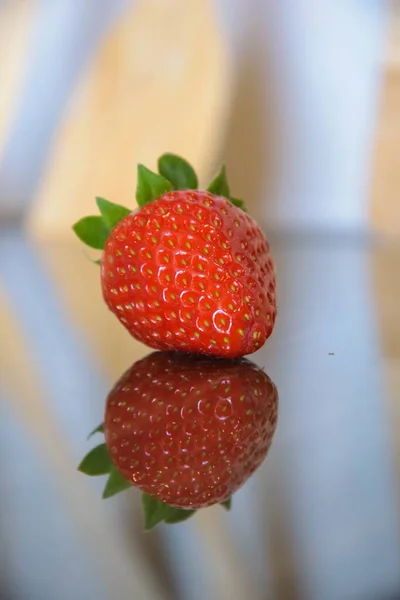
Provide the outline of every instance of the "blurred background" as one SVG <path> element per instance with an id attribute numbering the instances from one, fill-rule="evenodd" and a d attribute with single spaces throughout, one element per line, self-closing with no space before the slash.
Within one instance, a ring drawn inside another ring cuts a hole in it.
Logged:
<path id="1" fill-rule="evenodd" d="M 0 0 L 0 600 L 139 599 L 257 599 L 358 600 L 400 598 L 399 474 L 400 470 L 400 162 L 400 4 L 383 0 L 281 0 Z M 103 483 L 82 477 L 75 468 L 92 443 L 85 436 L 102 420 L 104 400 L 113 381 L 148 350 L 128 337 L 100 300 L 98 274 L 71 233 L 71 223 L 94 210 L 95 195 L 135 208 L 136 162 L 152 167 L 165 150 L 183 155 L 195 165 L 203 186 L 224 161 L 236 196 L 245 198 L 251 212 L 269 233 L 278 265 L 279 319 L 273 339 L 254 357 L 276 383 L 280 392 L 280 425 L 266 465 L 236 497 L 230 515 L 216 507 L 175 528 L 165 526 L 149 535 L 142 534 L 139 496 L 133 492 L 107 502 L 99 500 Z"/>

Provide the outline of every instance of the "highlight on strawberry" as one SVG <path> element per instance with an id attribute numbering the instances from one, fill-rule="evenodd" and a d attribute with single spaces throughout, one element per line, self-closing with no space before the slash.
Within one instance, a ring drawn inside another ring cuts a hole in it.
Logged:
<path id="1" fill-rule="evenodd" d="M 199 509 L 219 503 L 229 510 L 232 496 L 261 465 L 267 454 L 277 425 L 278 409 L 278 393 L 274 384 L 264 371 L 246 359 L 228 360 L 169 352 L 155 352 L 131 366 L 111 389 L 106 402 L 104 423 L 91 432 L 104 434 L 105 441 L 91 450 L 78 467 L 80 471 L 91 476 L 108 475 L 103 497 L 107 498 L 134 486 L 143 491 L 143 504 L 146 530 L 161 522 L 176 523 L 188 519 Z"/>
<path id="2" fill-rule="evenodd" d="M 158 174 L 138 165 L 136 197 L 138 207 L 135 211 L 101 198 L 96 199 L 100 215 L 84 217 L 73 226 L 76 235 L 88 246 L 102 251 L 100 260 L 102 293 L 106 304 L 133 337 L 153 348 L 164 350 L 176 349 L 187 352 L 234 358 L 250 354 L 261 348 L 273 330 L 277 311 L 275 271 L 267 240 L 255 221 L 247 214 L 243 201 L 231 196 L 224 167 L 205 190 L 199 190 L 196 173 L 187 161 L 173 154 L 165 154 L 158 160 Z"/>

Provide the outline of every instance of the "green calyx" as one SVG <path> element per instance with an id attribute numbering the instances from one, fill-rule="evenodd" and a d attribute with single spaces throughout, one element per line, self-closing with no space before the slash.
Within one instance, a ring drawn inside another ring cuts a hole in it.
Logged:
<path id="1" fill-rule="evenodd" d="M 144 516 L 144 527 L 146 531 L 150 530 L 163 521 L 168 524 L 173 524 L 184 521 L 194 515 L 196 511 L 194 510 L 186 510 L 173 507 L 147 494 L 143 493 L 142 496 L 142 504 Z"/>
<path id="2" fill-rule="evenodd" d="M 124 491 L 133 487 L 131 483 L 118 471 L 112 462 L 107 447 L 104 442 L 95 447 L 86 455 L 78 466 L 78 470 L 82 473 L 89 476 L 95 476 L 108 475 L 102 496 L 104 500 Z M 188 510 L 175 507 L 161 501 L 148 494 L 142 493 L 142 502 L 144 517 L 144 527 L 146 531 L 150 530 L 160 523 L 173 524 L 185 521 L 195 514 L 196 510 Z M 89 434 L 88 439 L 97 433 L 104 433 L 104 425 L 101 424 Z M 231 506 L 231 498 L 221 504 L 226 510 L 230 510 Z"/>
<path id="3" fill-rule="evenodd" d="M 160 174 L 170 182 L 175 190 L 190 189 L 198 189 L 198 181 L 197 176 L 192 166 L 184 159 L 176 155 L 170 153 L 166 153 L 161 156 L 158 161 L 158 170 Z"/>
<path id="4" fill-rule="evenodd" d="M 217 175 L 208 186 L 207 191 L 208 191 L 214 194 L 223 196 L 230 200 L 232 204 L 233 204 L 245 212 L 247 212 L 245 206 L 244 201 L 240 199 L 234 198 L 230 193 L 230 188 L 227 180 L 226 169 L 224 165 L 220 171 Z"/>
<path id="5" fill-rule="evenodd" d="M 138 168 L 137 184 L 136 193 L 136 200 L 139 207 L 141 208 L 163 194 L 173 189 L 171 182 L 164 178 L 163 176 L 151 171 L 139 163 Z"/>
<path id="6" fill-rule="evenodd" d="M 198 178 L 192 166 L 184 159 L 172 153 L 165 153 L 158 160 L 158 173 L 152 171 L 140 164 L 138 165 L 137 176 L 136 198 L 137 204 L 141 208 L 159 197 L 166 192 L 174 190 L 198 189 Z M 88 246 L 97 250 L 103 250 L 107 239 L 114 226 L 133 211 L 118 204 L 113 203 L 101 197 L 97 197 L 96 202 L 100 215 L 83 217 L 73 225 L 73 230 L 79 239 Z M 224 196 L 240 209 L 246 211 L 243 200 L 231 196 L 226 174 L 226 170 L 224 166 L 206 189 L 214 194 Z M 92 262 L 100 262 L 96 260 Z"/>

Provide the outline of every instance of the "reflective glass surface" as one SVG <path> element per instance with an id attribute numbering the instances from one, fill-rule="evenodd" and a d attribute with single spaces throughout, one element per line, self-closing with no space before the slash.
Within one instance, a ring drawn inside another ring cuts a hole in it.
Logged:
<path id="1" fill-rule="evenodd" d="M 183 524 L 160 526 L 144 534 L 139 491 L 132 489 L 107 500 L 101 499 L 105 477 L 86 477 L 75 469 L 86 452 L 99 441 L 86 435 L 104 418 L 104 403 L 111 386 L 130 365 L 151 352 L 130 338 L 101 302 L 97 267 L 84 259 L 79 244 L 34 243 L 15 230 L 1 232 L 0 243 L 2 293 L 0 297 L 1 352 L 0 491 L 0 575 L 2 599 L 57 600 L 84 599 L 263 600 L 278 599 L 333 600 L 375 600 L 400 597 L 399 476 L 396 449 L 397 435 L 383 375 L 382 351 L 371 263 L 375 250 L 372 241 L 350 236 L 272 236 L 271 243 L 277 266 L 279 315 L 273 336 L 261 350 L 250 357 L 273 381 L 279 392 L 279 419 L 267 458 L 235 495 L 229 513 L 218 506 L 202 510 Z"/>

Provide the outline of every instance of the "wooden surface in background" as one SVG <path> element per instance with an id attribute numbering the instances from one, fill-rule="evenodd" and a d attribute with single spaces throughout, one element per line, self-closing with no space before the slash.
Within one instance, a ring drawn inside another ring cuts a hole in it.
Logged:
<path id="1" fill-rule="evenodd" d="M 385 357 L 398 360 L 400 372 L 400 271 L 399 266 L 400 262 L 400 240 L 390 242 L 384 242 L 378 246 L 373 255 L 372 265 L 373 279 L 373 284 L 380 323 L 381 336 Z"/>
<path id="2" fill-rule="evenodd" d="M 37 0 L 9 0 L 0 3 L 0 127 L 0 161 L 2 148 L 13 124 L 14 114 L 23 83 L 26 70 L 28 51 L 37 12 Z"/>
<path id="3" fill-rule="evenodd" d="M 372 172 L 371 205 L 371 221 L 374 229 L 384 234 L 386 240 L 374 255 L 372 265 L 373 283 L 383 351 L 385 358 L 385 373 L 392 399 L 393 417 L 400 426 L 400 387 L 400 322 L 399 318 L 400 298 L 400 271 L 399 267 L 400 255 L 400 4 L 393 2 L 386 58 L 385 71 Z M 397 456 L 400 456 L 400 442 L 399 444 Z"/>
<path id="4" fill-rule="evenodd" d="M 223 41 L 210 0 L 171 0 L 161 3 L 155 0 L 143 0 L 129 7 L 109 32 L 88 71 L 84 73 L 59 129 L 41 187 L 29 220 L 29 227 L 37 236 L 70 238 L 70 225 L 83 215 L 93 213 L 95 196 L 102 196 L 119 203 L 135 208 L 136 165 L 139 161 L 154 169 L 158 155 L 166 151 L 181 153 L 196 166 L 202 180 L 214 167 L 228 117 L 230 79 Z"/>
<path id="5" fill-rule="evenodd" d="M 382 95 L 380 105 L 375 147 L 372 166 L 371 203 L 371 217 L 372 225 L 377 231 L 390 235 L 400 235 L 400 7 L 399 3 L 393 3 L 385 66 Z"/>
<path id="6" fill-rule="evenodd" d="M 28 224 L 31 231 L 41 237 L 63 238 L 80 247 L 71 235 L 70 224 L 77 218 L 94 210 L 94 196 L 102 195 L 118 202 L 134 206 L 135 165 L 139 160 L 154 166 L 156 156 L 167 149 L 183 153 L 194 162 L 203 178 L 210 172 L 223 140 L 230 109 L 230 78 L 222 37 L 217 25 L 211 0 L 160 3 L 155 0 L 142 0 L 128 10 L 109 32 L 91 66 L 84 72 L 58 131 L 37 199 Z M 378 230 L 388 234 L 400 234 L 400 5 L 393 2 L 392 20 L 386 59 L 386 70 L 372 171 L 371 224 Z M 37 0 L 9 0 L 0 4 L 0 152 L 13 124 L 13 116 L 21 92 L 38 4 Z M 374 263 L 374 270 L 385 355 L 391 358 L 400 357 L 400 329 L 397 325 L 400 277 L 395 252 L 385 252 L 383 259 L 378 253 Z M 257 95 L 249 84 L 249 71 L 243 83 L 243 100 L 235 122 L 238 137 L 249 135 L 253 154 L 260 151 L 257 139 L 257 121 L 247 108 L 249 95 Z M 234 147 L 228 148 L 228 163 L 235 168 Z M 96 340 L 96 344 L 106 353 L 106 341 Z M 233 180 L 238 177 L 233 167 Z"/>

